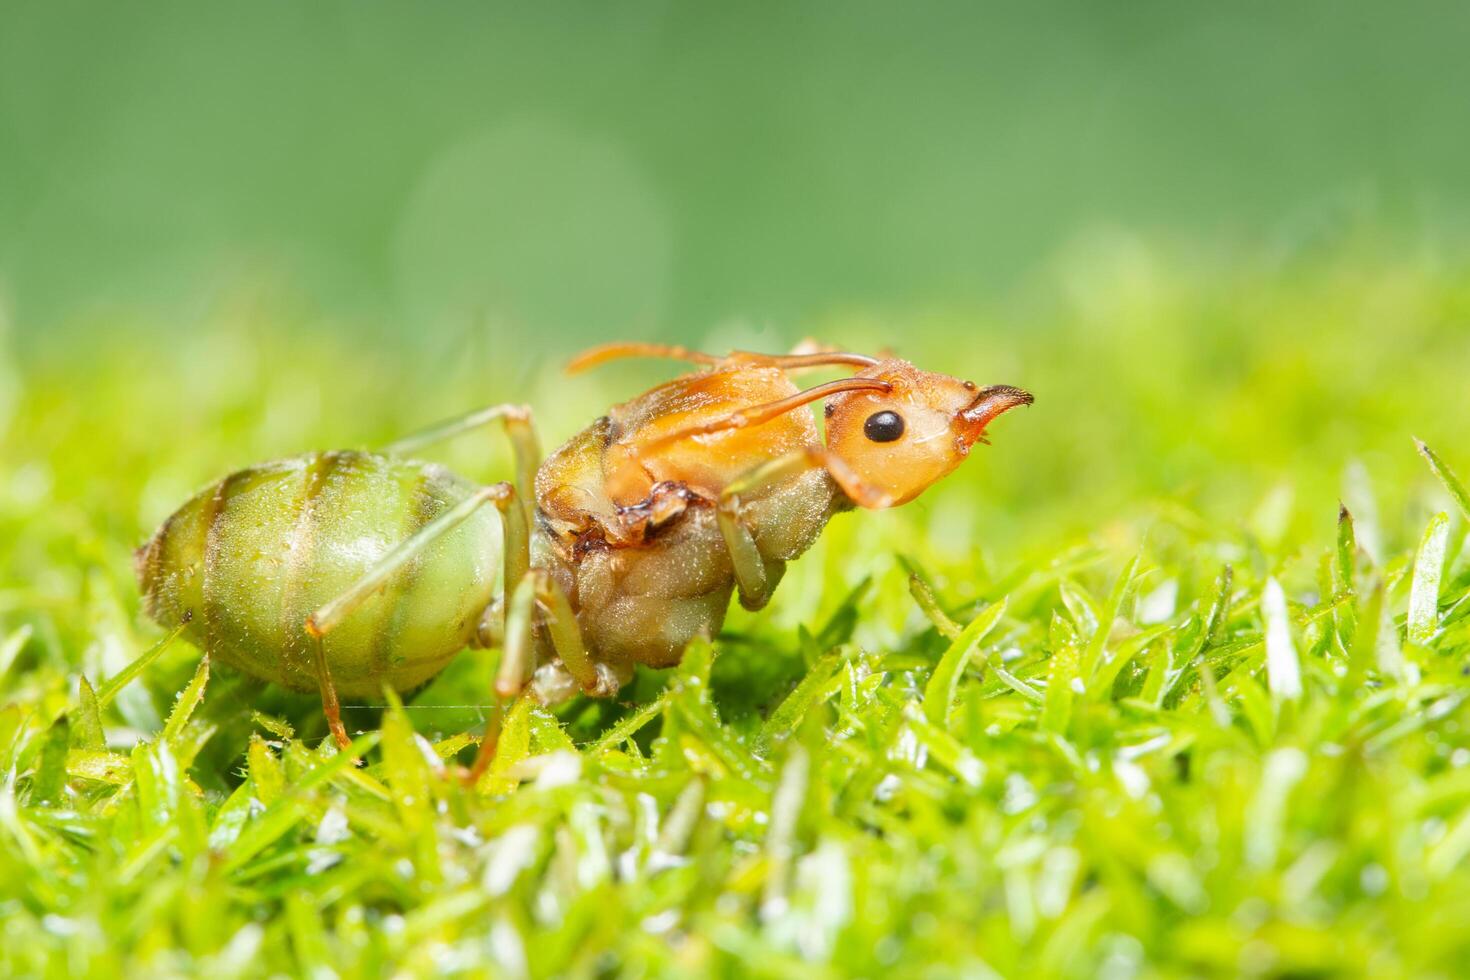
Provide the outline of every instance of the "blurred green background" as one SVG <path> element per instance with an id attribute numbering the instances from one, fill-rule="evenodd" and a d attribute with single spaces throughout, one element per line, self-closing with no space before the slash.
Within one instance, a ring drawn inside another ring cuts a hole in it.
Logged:
<path id="1" fill-rule="evenodd" d="M 22 347 L 58 332 L 70 342 L 103 328 L 188 332 L 220 297 L 248 289 L 358 333 L 422 340 L 481 333 L 503 359 L 524 359 L 527 340 L 540 352 L 610 336 L 701 338 L 714 329 L 782 344 L 832 313 L 994 306 L 1052 292 L 1056 257 L 1087 232 L 1120 227 L 1187 253 L 1278 255 L 1364 233 L 1407 249 L 1459 238 L 1470 210 L 1469 6 L 1454 2 L 1270 4 L 1090 3 L 515 4 L 297 3 L 107 5 L 3 0 L 0 4 L 0 287 Z"/>

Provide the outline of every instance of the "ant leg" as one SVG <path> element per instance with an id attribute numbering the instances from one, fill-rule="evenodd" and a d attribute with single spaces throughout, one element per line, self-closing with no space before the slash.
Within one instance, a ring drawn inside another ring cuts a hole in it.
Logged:
<path id="1" fill-rule="evenodd" d="M 757 465 L 727 485 L 719 495 L 716 508 L 717 522 L 731 559 L 742 605 L 750 610 L 760 609 L 768 602 L 776 584 L 769 580 L 765 561 L 748 527 L 741 517 L 742 495 L 759 491 L 810 469 L 815 465 L 811 450 L 798 450 Z"/>
<path id="2" fill-rule="evenodd" d="M 518 696 L 534 669 L 535 656 L 533 630 L 536 607 L 536 582 L 528 570 L 520 579 L 505 605 L 505 619 L 503 629 L 502 655 L 494 686 L 498 697 L 508 699 Z"/>
<path id="3" fill-rule="evenodd" d="M 533 633 L 535 614 L 541 611 L 553 647 L 566 669 L 584 693 L 594 696 L 605 696 L 613 692 L 608 690 L 611 675 L 601 670 L 587 650 L 575 613 L 564 591 L 547 570 L 536 567 L 527 572 L 515 589 L 507 606 L 504 652 L 495 687 L 497 695 L 508 698 L 519 695 L 530 677 L 534 660 Z"/>
<path id="4" fill-rule="evenodd" d="M 535 607 L 535 588 L 531 574 L 526 572 L 504 602 L 504 623 L 502 629 L 502 653 L 494 685 L 496 699 L 474 760 L 464 777 L 467 785 L 474 786 L 488 769 L 495 756 L 506 703 L 518 696 L 531 672 L 535 657 L 532 630 Z M 507 576 L 507 590 L 512 580 Z"/>
<path id="5" fill-rule="evenodd" d="M 326 635 L 373 595 L 383 588 L 398 571 L 437 539 L 457 528 L 482 506 L 490 502 L 500 505 L 513 500 L 516 495 L 513 487 L 505 482 L 482 487 L 438 516 L 413 535 L 398 544 L 384 555 L 359 579 L 345 591 L 317 609 L 307 617 L 305 628 L 308 634 L 318 638 Z M 512 518 L 508 526 L 519 523 Z M 502 506 L 503 510 L 513 510 L 508 506 Z"/>
<path id="6" fill-rule="evenodd" d="M 814 462 L 824 467 L 837 485 L 853 502 L 866 509 L 881 509 L 893 506 L 895 501 L 891 494 L 868 483 L 850 467 L 848 463 L 841 458 L 825 450 L 810 450 L 810 457 Z"/>
<path id="7" fill-rule="evenodd" d="M 390 443 L 381 450 L 387 455 L 406 456 L 432 445 L 499 420 L 503 422 L 512 446 L 515 467 L 514 486 L 521 500 L 527 525 L 533 520 L 534 492 L 534 477 L 540 462 L 540 450 L 530 406 L 506 403 L 479 409 L 456 418 L 450 419 Z"/>
<path id="8" fill-rule="evenodd" d="M 843 492 L 862 507 L 876 509 L 891 505 L 892 499 L 890 495 L 867 484 L 840 458 L 822 449 L 808 447 L 769 460 L 749 470 L 726 486 L 718 498 L 716 510 L 717 521 L 731 558 L 742 605 L 751 610 L 760 609 L 768 602 L 775 583 L 769 581 L 765 561 L 749 529 L 741 518 L 742 495 L 754 493 L 815 467 L 824 468 Z"/>
<path id="9" fill-rule="evenodd" d="M 514 489 L 495 500 L 504 522 L 504 555 L 503 588 L 501 598 L 484 612 L 476 637 L 485 646 L 499 644 L 503 650 L 495 688 L 509 690 L 511 698 L 520 690 L 534 663 L 530 626 L 534 605 L 534 593 L 523 594 L 522 586 L 530 579 L 530 530 L 534 517 L 534 478 L 540 462 L 540 449 L 529 405 L 499 404 L 471 412 L 395 441 L 383 450 L 389 455 L 405 455 L 501 419 L 510 440 L 515 462 Z M 473 764 L 466 777 L 472 786 L 494 758 L 505 706 L 498 698 Z"/>
<path id="10" fill-rule="evenodd" d="M 497 696 L 473 763 L 464 778 L 469 786 L 475 785 L 492 762 L 496 751 L 506 702 L 517 696 L 531 673 L 535 659 L 532 630 L 536 596 L 529 555 L 529 530 L 524 519 L 524 509 L 514 505 L 514 490 L 506 497 L 496 500 L 504 521 L 505 541 L 504 587 L 501 598 L 487 608 L 478 631 L 482 641 L 493 628 L 490 621 L 495 616 L 499 616 L 498 637 L 502 652 L 494 686 Z"/>
<path id="11" fill-rule="evenodd" d="M 318 635 L 314 640 L 316 672 L 324 711 L 330 732 L 340 749 L 345 749 L 350 746 L 351 740 L 341 719 L 340 704 L 334 681 L 333 682 L 324 649 L 324 639 Z"/>
<path id="12" fill-rule="evenodd" d="M 547 571 L 539 568 L 526 571 L 506 603 L 503 652 L 495 683 L 496 709 L 466 779 L 473 786 L 492 762 L 496 750 L 504 702 L 519 696 L 531 679 L 535 660 L 534 637 L 535 618 L 538 610 L 546 615 L 545 625 L 564 669 L 584 692 L 592 696 L 610 696 L 618 690 L 618 679 L 611 669 L 593 661 L 585 646 L 574 612 L 564 592 Z"/>
<path id="13" fill-rule="evenodd" d="M 618 685 L 612 674 L 595 661 L 587 649 L 574 611 L 565 593 L 550 573 L 543 569 L 534 569 L 530 574 L 534 582 L 537 604 L 546 615 L 545 623 L 554 648 L 566 669 L 586 694 L 596 697 L 606 697 L 616 692 Z"/>
<path id="14" fill-rule="evenodd" d="M 436 518 L 415 534 L 394 547 L 348 589 L 309 615 L 303 627 L 315 644 L 315 667 L 325 713 L 334 738 L 343 747 L 350 743 L 340 717 L 340 706 L 325 650 L 325 637 L 373 595 L 387 586 L 399 570 L 438 538 L 458 527 L 483 505 L 493 502 L 500 506 L 505 517 L 507 545 L 515 538 L 519 538 L 521 556 L 506 555 L 506 567 L 526 561 L 525 528 L 520 508 L 513 506 L 516 491 L 508 484 L 502 483 L 481 488 Z"/>

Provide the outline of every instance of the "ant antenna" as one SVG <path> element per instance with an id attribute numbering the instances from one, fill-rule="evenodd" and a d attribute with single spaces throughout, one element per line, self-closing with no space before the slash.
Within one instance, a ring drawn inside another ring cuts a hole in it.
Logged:
<path id="1" fill-rule="evenodd" d="M 741 409 L 724 416 L 661 435 L 651 441 L 655 444 L 727 430 L 744 428 L 761 424 L 802 406 L 832 395 L 848 391 L 869 390 L 890 392 L 893 385 L 880 379 L 856 377 L 832 381 L 809 388 L 782 399 Z"/>
<path id="2" fill-rule="evenodd" d="M 735 351 L 723 356 L 696 351 L 681 346 L 642 342 L 615 342 L 591 348 L 577 355 L 568 362 L 566 369 L 568 373 L 578 373 L 617 359 L 637 357 L 649 357 L 682 360 L 712 366 L 730 362 L 765 365 L 786 369 L 834 365 L 845 365 L 857 367 L 871 367 L 879 363 L 877 359 L 866 355 L 837 351 L 825 351 L 786 355 L 773 355 L 744 351 Z"/>
<path id="3" fill-rule="evenodd" d="M 599 366 L 612 360 L 639 357 L 675 359 L 710 365 L 718 364 L 722 359 L 718 356 L 691 350 L 682 346 L 642 342 L 614 342 L 589 348 L 573 357 L 566 366 L 567 373 L 574 374 Z"/>

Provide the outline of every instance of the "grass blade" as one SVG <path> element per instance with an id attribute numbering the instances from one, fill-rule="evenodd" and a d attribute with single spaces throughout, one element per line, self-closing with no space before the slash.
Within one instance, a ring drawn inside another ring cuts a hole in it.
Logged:
<path id="1" fill-rule="evenodd" d="M 1050 671 L 1045 691 L 1042 715 L 1040 724 L 1043 729 L 1060 734 L 1065 733 L 1071 720 L 1073 702 L 1077 693 L 1074 687 L 1080 676 L 1080 661 L 1077 647 L 1069 642 L 1057 650 L 1050 658 Z"/>
<path id="2" fill-rule="evenodd" d="M 272 752 L 266 742 L 257 735 L 252 735 L 247 750 L 247 771 L 257 798 L 264 805 L 269 807 L 284 795 L 286 786 L 284 774 L 280 762 Z"/>
<path id="3" fill-rule="evenodd" d="M 1336 570 L 1338 587 L 1341 591 L 1350 592 L 1354 590 L 1356 578 L 1356 534 L 1352 515 L 1346 506 L 1340 504 L 1338 525 Z"/>
<path id="4" fill-rule="evenodd" d="M 73 748 L 99 752 L 105 750 L 105 737 L 96 693 L 83 675 L 78 682 L 78 703 L 69 713 Z"/>
<path id="5" fill-rule="evenodd" d="M 1384 559 L 1384 553 L 1378 503 L 1367 468 L 1359 461 L 1355 460 L 1348 465 L 1344 474 L 1342 492 L 1342 501 L 1351 511 L 1354 517 L 1354 528 L 1357 542 L 1372 564 L 1381 565 Z"/>
<path id="6" fill-rule="evenodd" d="M 1422 645 L 1428 643 L 1434 636 L 1438 622 L 1438 601 L 1449 531 L 1449 517 L 1443 511 L 1432 518 L 1424 533 L 1414 564 L 1407 619 L 1408 641 Z"/>
<path id="7" fill-rule="evenodd" d="M 797 826 L 805 806 L 810 772 L 810 756 L 806 749 L 794 743 L 782 768 L 770 804 L 770 822 L 765 841 L 765 850 L 769 869 L 764 886 L 760 909 L 761 918 L 768 920 L 785 913 L 788 907 L 787 896 L 792 865 L 795 857 Z"/>
<path id="8" fill-rule="evenodd" d="M 666 691 L 658 697 L 648 702 L 618 721 L 586 749 L 587 756 L 595 756 L 626 741 L 666 709 L 671 694 Z"/>
<path id="9" fill-rule="evenodd" d="M 202 699 L 209 677 L 209 659 L 205 657 L 201 659 L 194 676 L 179 696 L 165 724 L 163 731 L 163 738 L 172 743 L 177 743 L 185 726 Z"/>
<path id="10" fill-rule="evenodd" d="M 1009 599 L 1005 597 L 987 607 L 956 637 L 941 657 L 925 688 L 922 704 L 923 714 L 930 723 L 941 728 L 947 726 L 948 714 L 958 688 L 959 681 L 977 646 L 994 628 L 1005 613 Z"/>
<path id="11" fill-rule="evenodd" d="M 916 571 L 909 574 L 909 591 L 921 609 L 939 633 L 948 639 L 954 640 L 961 634 L 961 628 L 942 608 L 928 583 Z"/>
<path id="12" fill-rule="evenodd" d="M 1419 452 L 1426 460 L 1431 470 L 1441 482 L 1454 500 L 1465 518 L 1470 521 L 1470 494 L 1448 465 L 1426 444 L 1415 438 L 1415 443 Z"/>
<path id="13" fill-rule="evenodd" d="M 946 730 L 928 721 L 921 711 L 915 710 L 911 704 L 904 714 L 912 735 L 927 749 L 928 756 L 968 786 L 977 787 L 982 784 L 984 776 L 984 764 L 971 751 Z"/>
<path id="14" fill-rule="evenodd" d="M 1014 675 L 999 665 L 995 665 L 991 668 L 996 677 L 1009 688 L 1024 699 L 1036 705 L 1043 705 L 1046 701 L 1045 696 L 1032 685 Z"/>
<path id="15" fill-rule="evenodd" d="M 1080 666 L 1080 676 L 1090 682 L 1100 662 L 1107 642 L 1112 632 L 1114 623 L 1120 614 L 1129 590 L 1133 583 L 1142 558 L 1142 554 L 1135 554 L 1121 572 L 1099 618 L 1099 624 L 1083 653 Z"/>
<path id="16" fill-rule="evenodd" d="M 389 707 L 384 716 L 381 731 L 383 752 L 382 775 L 390 790 L 399 821 L 408 840 L 416 873 L 426 881 L 438 886 L 444 877 L 438 859 L 438 839 L 435 825 L 431 784 L 434 774 L 416 733 L 396 697 L 390 697 Z"/>
<path id="17" fill-rule="evenodd" d="M 1119 675 L 1128 664 L 1151 644 L 1171 631 L 1172 627 L 1165 625 L 1154 625 L 1121 642 L 1112 656 L 1106 659 L 1100 664 L 1091 684 L 1087 687 L 1087 696 L 1093 700 L 1103 700 L 1111 696 L 1116 681 Z"/>
<path id="18" fill-rule="evenodd" d="M 1357 629 L 1354 635 L 1354 641 L 1349 653 L 1349 665 L 1346 692 L 1350 694 L 1354 691 L 1377 663 L 1380 631 L 1383 627 L 1384 587 L 1382 581 L 1376 581 L 1366 592 L 1357 609 Z"/>
<path id="19" fill-rule="evenodd" d="M 66 769 L 69 776 L 103 782 L 118 786 L 125 786 L 132 782 L 132 766 L 129 757 L 111 752 L 77 748 L 68 753 L 66 761 Z"/>
<path id="20" fill-rule="evenodd" d="M 22 626 L 0 643 L 0 678 L 4 675 L 31 637 L 33 628 L 28 624 Z"/>
<path id="21" fill-rule="evenodd" d="M 1267 674 L 1270 690 L 1275 699 L 1291 701 L 1299 699 L 1302 694 L 1301 667 L 1297 649 L 1291 634 L 1289 614 L 1285 593 L 1276 578 L 1269 577 L 1262 592 L 1261 607 L 1266 629 L 1265 641 Z"/>
<path id="22" fill-rule="evenodd" d="M 105 708 L 119 692 L 151 665 L 185 629 L 188 624 L 186 620 L 163 637 L 116 675 L 111 678 L 98 689 L 96 698 L 99 708 Z"/>
<path id="23" fill-rule="evenodd" d="M 236 872 L 255 856 L 286 834 L 304 818 L 309 810 L 309 795 L 347 766 L 351 766 L 380 740 L 380 732 L 370 732 L 356 738 L 348 747 L 328 761 L 320 763 L 256 820 L 248 824 L 227 850 L 223 866 L 226 872 Z"/>
<path id="24" fill-rule="evenodd" d="M 845 658 L 840 651 L 834 651 L 823 657 L 809 669 L 797 686 L 771 713 L 757 735 L 753 750 L 759 755 L 765 755 L 774 743 L 789 736 L 810 712 L 833 695 L 839 686 L 831 682 Z"/>
<path id="25" fill-rule="evenodd" d="M 1194 651 L 1197 657 L 1218 643 L 1220 633 L 1227 619 L 1233 586 L 1233 566 L 1227 564 L 1223 566 L 1217 585 L 1217 588 L 1206 623 L 1206 627 L 1201 636 L 1198 648 Z"/>

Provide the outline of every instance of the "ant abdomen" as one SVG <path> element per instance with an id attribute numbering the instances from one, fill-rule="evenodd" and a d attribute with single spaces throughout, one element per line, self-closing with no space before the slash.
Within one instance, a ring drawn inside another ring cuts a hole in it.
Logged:
<path id="1" fill-rule="evenodd" d="M 473 492 L 474 486 L 437 465 L 358 452 L 325 452 L 270 463 L 237 472 L 199 493 L 171 516 L 136 554 L 137 573 L 148 613 L 164 625 L 188 622 L 183 635 L 213 658 L 261 678 L 298 690 L 318 690 L 314 640 L 304 631 L 308 615 L 362 578 L 390 549 Z M 385 683 L 398 690 L 412 689 L 433 677 L 465 646 L 499 587 L 502 534 L 497 510 L 483 507 L 404 566 L 361 609 L 323 640 L 326 661 L 343 696 L 378 698 Z"/>

